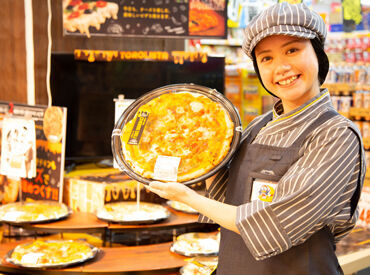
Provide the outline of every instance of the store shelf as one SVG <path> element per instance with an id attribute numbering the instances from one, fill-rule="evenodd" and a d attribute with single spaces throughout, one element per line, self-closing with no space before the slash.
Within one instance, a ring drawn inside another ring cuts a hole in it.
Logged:
<path id="1" fill-rule="evenodd" d="M 350 108 L 350 116 L 355 117 L 357 119 L 361 119 L 370 120 L 370 109 L 366 108 L 357 108 L 354 107 Z"/>
<path id="2" fill-rule="evenodd" d="M 211 45 L 228 46 L 241 46 L 242 44 L 242 39 L 201 39 L 200 42 L 203 45 Z"/>
<path id="3" fill-rule="evenodd" d="M 332 95 L 351 95 L 352 93 L 352 92 L 356 91 L 356 88 L 357 84 L 353 83 L 324 83 L 322 87 L 325 88 L 327 88 Z"/>
<path id="4" fill-rule="evenodd" d="M 363 141 L 364 147 L 366 150 L 370 150 L 370 138 L 363 138 Z M 368 165 L 370 165 L 369 163 Z"/>

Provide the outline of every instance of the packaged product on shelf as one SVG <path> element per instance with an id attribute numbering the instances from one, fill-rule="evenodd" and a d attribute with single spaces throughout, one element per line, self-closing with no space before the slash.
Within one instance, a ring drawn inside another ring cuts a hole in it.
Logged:
<path id="1" fill-rule="evenodd" d="M 332 95 L 334 96 L 331 96 L 332 103 L 334 108 L 335 108 L 335 110 L 339 111 L 340 107 L 340 97 L 338 96 Z"/>
<path id="2" fill-rule="evenodd" d="M 368 121 L 364 121 L 362 127 L 362 132 L 363 138 L 370 138 L 370 122 Z"/>
<path id="3" fill-rule="evenodd" d="M 241 113 L 241 106 L 242 102 L 241 97 L 242 81 L 241 74 L 240 70 L 237 65 L 229 65 L 225 67 L 225 96 L 232 102 L 234 106 L 238 109 L 239 113 Z"/>
<path id="4" fill-rule="evenodd" d="M 340 99 L 341 100 L 340 107 L 340 112 L 345 113 L 349 113 L 352 103 L 352 97 L 350 96 L 341 96 Z"/>
<path id="5" fill-rule="evenodd" d="M 368 168 L 370 165 L 370 152 L 368 149 L 367 151 L 365 151 L 366 161 Z"/>
<path id="6" fill-rule="evenodd" d="M 250 122 L 258 115 L 262 114 L 262 106 L 263 102 L 262 101 L 263 89 L 257 77 L 257 76 L 252 68 L 242 70 L 242 77 L 243 81 L 242 86 L 242 116 L 243 128 Z M 266 95 L 271 96 L 267 94 L 267 92 Z"/>
<path id="7" fill-rule="evenodd" d="M 356 125 L 360 131 L 360 132 L 363 137 L 363 121 L 356 120 L 354 121 L 353 121 Z"/>
<path id="8" fill-rule="evenodd" d="M 360 226 L 370 229 L 370 187 L 365 185 L 362 191 L 360 200 L 358 205 L 359 209 L 359 218 L 357 222 L 357 225 Z"/>
<path id="9" fill-rule="evenodd" d="M 364 92 L 363 103 L 363 108 L 370 109 L 370 91 L 366 91 Z"/>
<path id="10" fill-rule="evenodd" d="M 363 108 L 364 104 L 363 105 L 364 99 L 364 91 L 360 90 L 355 91 L 352 95 L 353 99 L 353 107 L 358 108 Z"/>

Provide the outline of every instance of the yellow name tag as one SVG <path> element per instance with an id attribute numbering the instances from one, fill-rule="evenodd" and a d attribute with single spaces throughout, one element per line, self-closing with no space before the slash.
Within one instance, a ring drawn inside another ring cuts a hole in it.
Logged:
<path id="1" fill-rule="evenodd" d="M 258 200 L 266 202 L 271 202 L 273 199 L 275 194 L 275 190 L 277 186 L 277 182 L 270 181 L 261 179 L 255 179 L 252 184 L 252 188 L 251 201 Z"/>

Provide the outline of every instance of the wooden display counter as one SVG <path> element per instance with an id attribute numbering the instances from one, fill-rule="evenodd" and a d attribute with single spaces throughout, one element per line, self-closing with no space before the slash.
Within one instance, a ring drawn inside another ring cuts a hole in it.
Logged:
<path id="1" fill-rule="evenodd" d="M 182 212 L 174 210 L 167 206 L 166 207 L 171 213 L 170 217 L 163 222 L 144 225 L 123 225 L 116 223 L 109 223 L 107 228 L 111 231 L 137 231 L 150 230 L 167 229 L 171 229 L 182 226 L 197 223 L 198 219 L 198 214 L 189 214 Z"/>
<path id="2" fill-rule="evenodd" d="M 47 223 L 16 225 L 30 231 L 48 233 L 88 233 L 100 233 L 103 241 L 103 246 L 105 246 L 107 233 L 109 234 L 109 241 L 112 242 L 112 232 L 136 232 L 152 230 L 169 229 L 173 229 L 197 223 L 198 219 L 198 214 L 189 214 L 174 210 L 170 207 L 166 206 L 171 213 L 170 217 L 164 221 L 157 223 L 142 225 L 123 225 L 115 223 L 108 223 L 97 218 L 95 214 L 75 211 L 65 219 L 59 221 Z"/>
<path id="3" fill-rule="evenodd" d="M 171 243 L 166 243 L 151 245 L 147 245 L 127 247 L 117 247 L 111 248 L 107 247 L 101 248 L 97 256 L 92 260 L 78 266 L 62 269 L 26 270 L 5 261 L 6 254 L 17 245 L 21 242 L 14 243 L 1 244 L 0 249 L 0 256 L 1 260 L 0 267 L 0 271 L 9 274 L 42 274 L 58 275 L 91 274 L 97 275 L 100 274 L 118 274 L 122 275 L 127 274 L 165 274 L 167 275 L 178 274 L 179 268 L 186 264 L 185 259 L 188 258 L 171 252 L 170 249 Z"/>
<path id="4" fill-rule="evenodd" d="M 48 223 L 30 224 L 19 224 L 15 226 L 21 227 L 27 230 L 35 232 L 35 236 L 37 236 L 37 232 L 50 233 L 100 233 L 103 241 L 103 246 L 105 246 L 106 238 L 107 222 L 102 221 L 96 218 L 96 215 L 91 213 L 81 212 L 74 212 L 66 218 L 58 221 Z M 12 229 L 9 227 L 9 231 Z M 11 225 L 15 224 L 8 224 Z"/>

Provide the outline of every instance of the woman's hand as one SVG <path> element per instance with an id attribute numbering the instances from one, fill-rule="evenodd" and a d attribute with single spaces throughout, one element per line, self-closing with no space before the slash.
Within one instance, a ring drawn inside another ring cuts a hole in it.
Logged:
<path id="1" fill-rule="evenodd" d="M 178 201 L 184 203 L 193 208 L 204 215 L 209 217 L 212 220 L 222 226 L 239 234 L 239 232 L 235 224 L 237 207 L 235 206 L 222 203 L 205 197 L 199 194 L 195 191 L 183 184 L 175 182 L 165 182 L 153 181 L 148 185 L 144 185 L 147 189 L 166 199 Z"/>
<path id="2" fill-rule="evenodd" d="M 164 182 L 154 181 L 147 185 L 145 186 L 148 190 L 153 192 L 163 198 L 170 200 L 174 200 L 182 202 L 185 202 L 191 195 L 195 194 L 195 191 L 188 187 L 183 184 L 175 182 Z"/>

